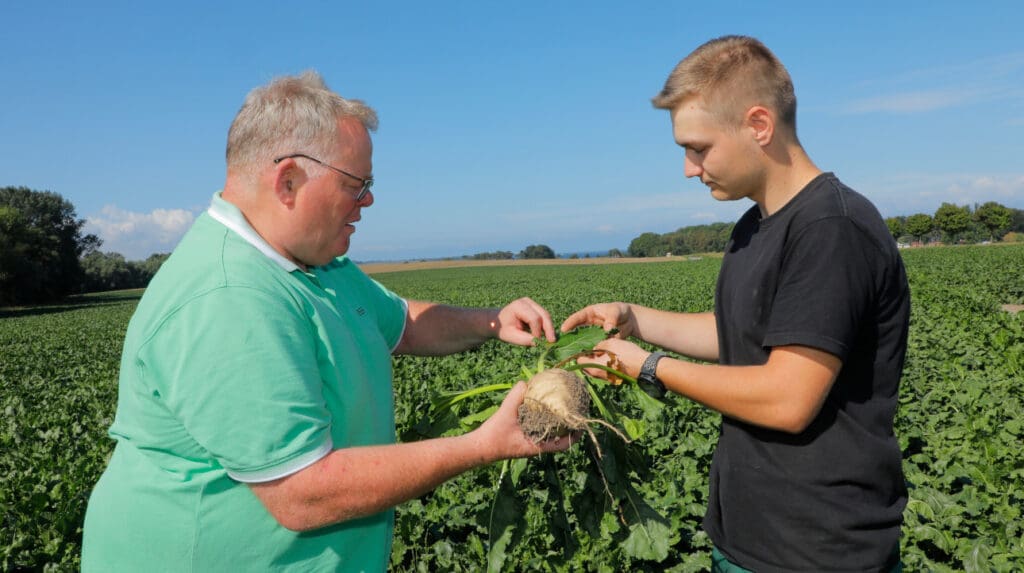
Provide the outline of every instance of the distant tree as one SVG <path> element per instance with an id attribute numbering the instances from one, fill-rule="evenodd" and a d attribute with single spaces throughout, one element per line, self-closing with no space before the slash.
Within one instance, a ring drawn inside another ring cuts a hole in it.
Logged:
<path id="1" fill-rule="evenodd" d="M 94 235 L 81 233 L 86 221 L 77 218 L 73 205 L 59 194 L 47 191 L 37 191 L 24 187 L 2 187 L 0 191 L 0 263 L 0 305 L 35 303 L 55 300 L 79 290 L 83 279 L 80 257 L 98 248 L 102 242 Z"/>
<path id="2" fill-rule="evenodd" d="M 157 253 L 151 255 L 144 261 L 139 264 L 140 270 L 146 278 L 146 284 L 153 277 L 165 261 L 169 258 L 170 254 L 168 253 Z"/>
<path id="3" fill-rule="evenodd" d="M 651 257 L 664 255 L 669 250 L 663 243 L 661 235 L 651 232 L 646 232 L 632 240 L 628 248 L 629 256 L 636 257 Z"/>
<path id="4" fill-rule="evenodd" d="M 94 251 L 82 258 L 82 266 L 85 276 L 83 292 L 95 292 L 133 288 L 135 285 L 133 269 L 120 253 L 106 253 Z"/>
<path id="5" fill-rule="evenodd" d="M 485 252 L 479 253 L 469 256 L 464 256 L 463 259 L 484 260 L 505 260 L 514 258 L 512 251 L 496 251 L 494 252 Z"/>
<path id="6" fill-rule="evenodd" d="M 903 217 L 890 217 L 885 219 L 885 222 L 890 232 L 894 239 L 899 237 L 904 234 L 905 220 Z"/>
<path id="7" fill-rule="evenodd" d="M 519 253 L 518 257 L 522 259 L 552 259 L 556 258 L 554 251 L 547 245 L 540 244 L 538 245 L 533 245 L 527 246 L 524 250 Z"/>
<path id="8" fill-rule="evenodd" d="M 1011 209 L 1011 217 L 1010 230 L 1011 232 L 1024 233 L 1024 210 L 1015 209 Z"/>
<path id="9" fill-rule="evenodd" d="M 922 239 L 934 230 L 934 223 L 932 217 L 926 214 L 920 213 L 907 217 L 904 231 L 915 238 Z"/>
<path id="10" fill-rule="evenodd" d="M 987 202 L 975 209 L 974 216 L 975 220 L 985 227 L 989 233 L 991 238 L 997 240 L 1006 233 L 1011 228 L 1012 218 L 1012 212 L 1004 206 L 995 202 Z"/>
<path id="11" fill-rule="evenodd" d="M 967 206 L 960 207 L 950 203 L 943 203 L 937 210 L 933 218 L 935 226 L 949 237 L 952 243 L 963 233 L 970 228 L 972 220 L 970 210 Z"/>
<path id="12" fill-rule="evenodd" d="M 96 292 L 137 288 L 143 288 L 147 286 L 162 264 L 168 258 L 170 254 L 153 254 L 144 261 L 127 261 L 124 256 L 117 252 L 107 253 L 93 251 L 82 258 L 81 262 L 85 277 L 81 288 L 82 292 Z"/>
<path id="13" fill-rule="evenodd" d="M 623 253 L 618 249 L 617 248 L 613 248 L 608 251 L 607 256 L 611 258 L 621 258 L 623 257 Z"/>

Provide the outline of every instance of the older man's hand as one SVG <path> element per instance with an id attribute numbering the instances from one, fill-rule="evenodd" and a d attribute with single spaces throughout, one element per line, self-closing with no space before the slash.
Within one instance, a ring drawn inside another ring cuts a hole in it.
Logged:
<path id="1" fill-rule="evenodd" d="M 532 346 L 534 338 L 544 338 L 550 342 L 555 342 L 556 335 L 552 320 L 547 310 L 528 297 L 524 297 L 516 300 L 501 308 L 490 325 L 497 338 L 505 342 L 525 346 Z"/>

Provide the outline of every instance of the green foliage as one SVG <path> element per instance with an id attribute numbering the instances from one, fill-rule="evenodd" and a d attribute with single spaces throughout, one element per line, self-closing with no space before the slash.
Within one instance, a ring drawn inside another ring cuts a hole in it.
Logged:
<path id="1" fill-rule="evenodd" d="M 901 217 L 890 217 L 885 219 L 885 222 L 892 236 L 897 239 L 904 234 L 905 218 Z"/>
<path id="2" fill-rule="evenodd" d="M 1021 453 L 1024 415 L 1024 316 L 1001 311 L 1001 304 L 1024 304 L 1024 246 L 916 249 L 903 252 L 910 272 L 913 313 L 896 430 L 904 450 L 904 467 L 911 490 L 904 526 L 904 561 L 910 570 L 1014 571 L 1024 566 L 1024 520 L 1020 517 L 1024 501 L 1024 457 Z"/>
<path id="3" fill-rule="evenodd" d="M 0 413 L 0 520 L 0 571 L 77 570 L 85 506 L 92 487 L 104 468 L 113 443 L 105 434 L 112 421 L 117 395 L 117 375 L 124 332 L 141 292 L 75 297 L 59 305 L 0 311 Z"/>
<path id="4" fill-rule="evenodd" d="M 137 288 L 142 288 L 146 286 L 169 255 L 165 254 L 153 254 L 144 261 L 127 261 L 120 253 L 105 253 L 97 251 L 93 251 L 82 258 L 81 263 L 85 276 L 80 291 L 85 292 L 96 292 Z"/>
<path id="5" fill-rule="evenodd" d="M 646 232 L 635 238 L 631 242 L 628 248 L 629 256 L 636 257 L 647 257 L 662 256 L 668 252 L 668 247 L 663 242 L 660 235 L 652 232 Z"/>
<path id="6" fill-rule="evenodd" d="M 528 246 L 518 254 L 518 258 L 523 259 L 552 259 L 556 258 L 554 251 L 547 245 L 540 244 L 538 245 L 532 245 Z"/>
<path id="7" fill-rule="evenodd" d="M 1010 229 L 1012 221 L 1012 211 L 999 203 L 992 202 L 988 202 L 976 208 L 973 217 L 989 231 L 991 238 L 997 238 L 1001 236 Z"/>
<path id="8" fill-rule="evenodd" d="M 907 217 L 904 228 L 904 232 L 920 240 L 926 235 L 934 231 L 935 225 L 933 218 L 926 214 L 919 213 Z"/>
<path id="9" fill-rule="evenodd" d="M 935 226 L 944 233 L 948 234 L 954 241 L 960 234 L 969 229 L 972 221 L 970 209 L 967 206 L 961 207 L 948 203 L 943 203 L 936 212 L 933 218 Z"/>
<path id="10" fill-rule="evenodd" d="M 694 253 L 720 252 L 724 250 L 732 231 L 734 225 L 727 223 L 711 223 L 713 224 L 684 227 L 672 232 L 661 235 L 649 232 L 636 237 L 630 244 L 628 250 L 631 257 L 650 257 L 663 256 L 667 254 L 682 255 Z"/>
<path id="11" fill-rule="evenodd" d="M 475 260 L 510 260 L 514 258 L 512 251 L 495 251 L 493 252 L 484 252 L 463 256 L 462 259 Z"/>
<path id="12" fill-rule="evenodd" d="M 1000 311 L 1001 304 L 1024 304 L 1024 244 L 982 247 L 950 247 L 904 250 L 913 299 L 909 347 L 896 423 L 910 495 L 903 528 L 902 553 L 906 571 L 1024 571 L 1024 447 L 1024 385 L 1024 314 Z M 391 565 L 393 571 L 479 571 L 487 567 L 488 555 L 523 571 L 704 571 L 710 568 L 709 541 L 699 527 L 707 502 L 707 475 L 721 417 L 691 402 L 671 397 L 655 418 L 644 418 L 637 403 L 613 398 L 607 402 L 644 420 L 643 438 L 627 445 L 609 432 L 598 432 L 606 479 L 635 489 L 635 515 L 662 516 L 644 529 L 633 529 L 606 515 L 608 498 L 598 477 L 588 470 L 590 446 L 511 465 L 503 477 L 501 464 L 467 473 L 398 508 Z M 120 346 L 138 294 L 74 298 L 66 304 L 0 312 L 0 490 L 0 571 L 77 570 L 84 505 L 114 443 L 105 435 L 114 414 Z M 404 296 L 470 306 L 499 306 L 518 296 L 530 296 L 548 308 L 557 322 L 584 304 L 605 300 L 627 300 L 668 310 L 697 312 L 711 310 L 719 259 L 591 266 L 476 267 L 381 274 L 375 277 Z M 492 342 L 460 355 L 445 358 L 395 357 L 396 418 L 400 435 L 411 435 L 432 395 L 521 378 L 520 366 L 536 362 L 536 350 Z M 505 537 L 491 541 L 488 531 L 496 510 L 516 524 Z M 515 488 L 517 497 L 495 496 L 499 488 Z M 499 403 L 500 391 L 479 397 Z M 621 475 L 627 458 L 635 473 Z M 510 504 L 491 509 L 496 497 Z"/>
<path id="13" fill-rule="evenodd" d="M 57 193 L 36 191 L 23 187 L 1 187 L 0 192 L 0 305 L 22 304 L 52 301 L 77 291 L 82 279 L 82 271 L 79 261 L 80 256 L 98 247 L 101 242 L 95 235 L 82 235 L 81 230 L 86 221 L 77 218 L 73 205 Z"/>

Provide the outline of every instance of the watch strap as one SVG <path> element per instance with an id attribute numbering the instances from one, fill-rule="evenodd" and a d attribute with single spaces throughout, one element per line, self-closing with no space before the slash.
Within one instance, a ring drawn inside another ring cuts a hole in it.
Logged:
<path id="1" fill-rule="evenodd" d="M 637 380 L 643 390 L 648 394 L 656 398 L 663 398 L 666 393 L 666 388 L 656 374 L 657 363 L 662 358 L 666 356 L 664 352 L 652 352 L 645 360 L 640 370 Z"/>

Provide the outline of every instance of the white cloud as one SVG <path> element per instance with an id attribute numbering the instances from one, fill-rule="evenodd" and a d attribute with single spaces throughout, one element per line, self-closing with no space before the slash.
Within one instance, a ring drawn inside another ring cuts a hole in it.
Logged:
<path id="1" fill-rule="evenodd" d="M 910 215 L 916 213 L 932 214 L 943 203 L 951 203 L 959 206 L 981 204 L 992 201 L 1014 208 L 1024 208 L 1024 174 L 930 173 L 904 173 L 877 180 L 852 183 L 854 188 L 865 192 L 879 208 L 884 216 Z"/>
<path id="2" fill-rule="evenodd" d="M 184 209 L 155 209 L 147 214 L 127 211 L 112 205 L 107 205 L 101 209 L 99 214 L 86 217 L 85 232 L 95 234 L 103 240 L 102 251 L 119 253 L 129 260 L 142 260 L 155 253 L 166 253 L 172 251 L 184 234 L 190 227 L 195 219 L 195 213 Z"/>
<path id="3" fill-rule="evenodd" d="M 879 112 L 902 113 L 911 113 L 926 112 L 958 106 L 977 101 L 991 95 L 979 90 L 958 89 L 954 88 L 892 94 L 878 97 L 863 99 L 849 103 L 844 109 L 847 113 L 855 114 Z"/>
<path id="4" fill-rule="evenodd" d="M 929 69 L 915 70 L 897 76 L 875 79 L 858 87 L 862 90 L 870 90 L 877 94 L 851 101 L 841 108 L 843 112 L 853 114 L 876 113 L 921 113 L 988 102 L 1009 100 L 1020 101 L 1024 96 L 1024 90 L 1020 88 L 1024 66 L 1024 52 L 1000 55 L 970 62 Z"/>

